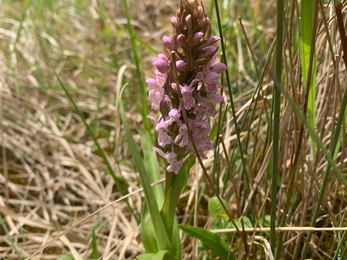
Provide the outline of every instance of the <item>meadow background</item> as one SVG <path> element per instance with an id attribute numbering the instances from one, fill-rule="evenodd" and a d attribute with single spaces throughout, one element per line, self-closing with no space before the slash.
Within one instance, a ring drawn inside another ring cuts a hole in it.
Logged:
<path id="1" fill-rule="evenodd" d="M 120 1 L 68 0 L 2 0 L 0 4 L 1 9 L 0 30 L 0 163 L 0 259 L 24 259 L 44 245 L 35 259 L 133 259 L 144 250 L 141 239 L 139 225 L 143 196 L 139 179 L 129 151 L 119 114 L 119 92 L 122 86 L 128 83 L 123 96 L 127 120 L 141 152 L 139 129 L 144 129 L 154 138 L 154 127 L 145 120 L 149 110 L 144 79 L 154 75 L 152 57 L 162 51 L 161 38 L 172 33 L 170 22 L 178 7 L 178 1 L 168 0 Z M 346 68 L 343 63 L 341 42 L 336 21 L 334 3 L 321 0 L 309 7 L 303 7 L 300 1 L 285 1 L 282 60 L 279 136 L 277 186 L 271 188 L 273 127 L 273 90 L 275 75 L 276 1 L 247 0 L 243 1 L 218 0 L 230 82 L 229 87 L 224 79 L 225 104 L 220 107 L 220 113 L 210 124 L 220 123 L 220 129 L 215 127 L 212 136 L 219 137 L 204 163 L 220 196 L 225 199 L 235 220 L 243 219 L 253 227 L 269 227 L 271 215 L 277 226 L 294 227 L 291 231 L 277 233 L 275 258 L 280 259 L 301 259 L 303 250 L 307 250 L 306 258 L 319 259 L 347 259 L 346 229 L 346 179 L 347 167 L 346 118 L 343 113 L 343 99 L 346 86 Z M 177 210 L 179 222 L 211 229 L 217 227 L 207 208 L 208 200 L 214 195 L 198 166 L 192 169 L 186 190 L 182 195 Z M 269 231 L 247 232 L 247 240 L 251 248 L 250 259 L 266 259 L 270 254 Z M 183 235 L 183 259 L 209 259 L 209 251 L 197 249 L 197 241 Z M 309 15 L 316 34 L 312 45 L 310 33 L 304 38 L 299 34 L 301 22 Z M 239 234 L 234 232 L 228 239 L 230 246 L 237 256 L 246 252 Z M 219 35 L 214 3 L 204 0 L 205 9 L 212 21 L 213 33 Z M 315 52 L 310 61 L 310 51 L 300 52 L 300 39 L 307 46 L 315 46 Z M 271 194 L 275 192 L 277 199 L 275 216 L 271 210 Z M 326 228 L 309 233 L 301 227 L 313 227 Z M 307 75 L 311 67 L 311 84 L 307 83 Z M 310 96 L 306 93 L 309 85 L 314 92 Z M 122 195 L 134 192 L 126 201 Z M 232 105 L 235 111 L 237 128 L 233 117 Z M 66 232 L 50 243 L 62 231 Z M 331 153 L 332 160 L 327 159 L 327 153 Z M 104 210 L 96 211 L 107 205 L 111 205 Z M 126 3 L 130 9 L 126 16 Z M 335 130 L 341 127 L 340 135 Z M 314 20 L 314 9 L 318 16 Z"/>

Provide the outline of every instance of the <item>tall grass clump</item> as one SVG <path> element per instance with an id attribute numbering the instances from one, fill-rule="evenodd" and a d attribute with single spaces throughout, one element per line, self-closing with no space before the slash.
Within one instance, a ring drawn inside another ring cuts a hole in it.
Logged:
<path id="1" fill-rule="evenodd" d="M 346 142 L 346 95 L 347 45 L 345 22 L 346 2 L 314 0 L 296 1 L 273 0 L 265 1 L 171 0 L 59 1 L 34 0 L 30 1 L 2 1 L 0 27 L 0 235 L 0 259 L 278 259 L 347 259 L 346 226 L 347 147 Z"/>

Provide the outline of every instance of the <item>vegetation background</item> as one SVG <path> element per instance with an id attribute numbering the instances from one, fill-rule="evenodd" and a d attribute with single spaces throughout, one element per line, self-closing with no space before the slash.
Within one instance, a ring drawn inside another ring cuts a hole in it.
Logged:
<path id="1" fill-rule="evenodd" d="M 1 9 L 0 30 L 0 160 L 1 164 L 0 185 L 0 259 L 24 259 L 44 245 L 35 259 L 132 259 L 144 251 L 138 222 L 143 201 L 139 180 L 129 152 L 119 115 L 118 102 L 120 88 L 128 82 L 124 97 L 127 119 L 141 150 L 139 128 L 151 129 L 144 119 L 149 111 L 143 80 L 153 75 L 152 57 L 162 51 L 161 38 L 172 33 L 170 19 L 176 12 L 178 1 L 170 0 L 105 0 L 101 1 L 91 0 L 2 0 L 0 4 Z M 300 259 L 304 246 L 307 250 L 307 259 L 347 259 L 346 230 L 335 229 L 346 226 L 346 180 L 347 166 L 346 119 L 341 101 L 346 87 L 346 68 L 343 63 L 340 37 L 338 32 L 333 1 L 317 0 L 317 8 L 303 9 L 299 0 L 285 0 L 282 61 L 282 85 L 279 150 L 276 215 L 271 214 L 271 183 L 273 107 L 274 57 L 273 47 L 276 34 L 276 1 L 247 0 L 243 1 L 219 0 L 219 7 L 231 87 L 224 89 L 226 101 L 215 121 L 222 124 L 220 143 L 205 162 L 219 195 L 226 200 L 235 219 L 248 217 L 253 227 L 268 227 L 270 218 L 276 218 L 277 226 L 293 227 L 293 230 L 279 233 L 276 239 L 278 259 Z M 202 178 L 201 170 L 197 167 L 193 171 L 177 210 L 180 223 L 189 223 L 210 229 L 214 222 L 207 209 L 208 200 L 213 194 Z M 251 259 L 266 259 L 269 255 L 269 232 L 249 232 L 247 237 L 252 249 Z M 317 13 L 314 44 L 307 43 L 300 33 L 303 10 Z M 184 237 L 183 259 L 209 258 L 209 251 L 197 251 L 195 239 Z M 316 47 L 314 59 L 304 65 L 307 55 L 300 52 L 300 40 Z M 203 5 L 212 19 L 214 34 L 219 35 L 214 3 L 206 0 Z M 230 245 L 237 256 L 245 253 L 239 235 L 233 235 Z M 336 137 L 336 149 L 332 150 L 333 163 L 328 161 L 323 153 L 329 149 Z M 230 107 L 232 95 L 239 127 L 235 127 Z M 300 228 L 312 226 L 326 228 L 307 235 L 307 230 Z M 337 119 L 341 114 L 343 119 L 340 134 L 336 135 Z M 307 88 L 310 84 L 314 90 L 313 101 L 308 101 Z M 306 75 L 311 65 L 313 81 L 308 85 Z M 299 116 L 308 102 L 308 119 Z M 123 194 L 134 192 L 128 200 L 122 199 Z M 306 130 L 310 127 L 315 130 L 316 138 Z M 238 145 L 236 132 L 240 134 L 242 145 Z M 67 232 L 49 244 L 61 231 Z M 106 210 L 97 210 L 112 203 Z M 130 12 L 127 18 L 126 4 Z"/>

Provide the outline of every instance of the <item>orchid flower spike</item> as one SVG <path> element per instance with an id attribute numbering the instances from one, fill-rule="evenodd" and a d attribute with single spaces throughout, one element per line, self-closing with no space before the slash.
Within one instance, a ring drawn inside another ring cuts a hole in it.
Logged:
<path id="1" fill-rule="evenodd" d="M 166 36 L 162 37 L 164 53 L 153 59 L 156 68 L 155 77 L 146 80 L 149 89 L 149 98 L 152 110 L 159 110 L 161 115 L 155 122 L 158 139 L 154 150 L 167 161 L 167 171 L 178 173 L 187 155 L 194 153 L 193 140 L 199 156 L 206 160 L 205 152 L 212 149 L 212 145 L 209 135 L 211 129 L 207 119 L 216 115 L 215 105 L 224 101 L 223 96 L 217 93 L 221 87 L 217 77 L 227 69 L 225 64 L 216 61 L 216 54 L 218 50 L 216 44 L 220 38 L 211 34 L 211 24 L 210 19 L 206 17 L 203 7 L 198 4 L 197 0 L 180 0 L 180 5 L 175 17 L 170 18 L 173 29 L 173 37 Z M 188 122 L 183 121 L 182 108 L 186 111 Z M 191 133 L 193 141 L 189 139 L 188 128 Z M 174 55 L 174 62 L 171 56 Z"/>

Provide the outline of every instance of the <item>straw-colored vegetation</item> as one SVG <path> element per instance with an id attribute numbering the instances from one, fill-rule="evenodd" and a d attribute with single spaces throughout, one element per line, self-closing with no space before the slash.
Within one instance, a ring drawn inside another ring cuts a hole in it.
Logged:
<path id="1" fill-rule="evenodd" d="M 1 1 L 0 40 L 0 163 L 0 259 L 25 259 L 42 247 L 34 259 L 132 259 L 144 252 L 138 223 L 144 195 L 139 191 L 132 194 L 126 201 L 105 163 L 106 158 L 124 193 L 131 193 L 141 188 L 128 148 L 119 115 L 118 102 L 120 88 L 128 82 L 124 97 L 128 122 L 141 149 L 137 127 L 144 127 L 141 115 L 147 105 L 142 103 L 139 80 L 136 75 L 134 58 L 123 1 L 74 0 L 50 1 L 41 0 L 23 1 Z M 225 1 L 219 1 L 233 98 L 242 145 L 244 164 L 237 143 L 236 132 L 229 104 L 230 94 L 226 86 L 223 91 L 227 102 L 221 107 L 226 113 L 221 134 L 219 150 L 208 154 L 209 159 L 204 162 L 221 196 L 228 201 L 233 217 L 248 216 L 254 227 L 267 227 L 271 204 L 270 200 L 272 144 L 271 110 L 274 75 L 274 55 L 272 51 L 276 30 L 276 1 Z M 309 227 L 317 203 L 328 162 L 321 148 L 304 127 L 301 137 L 301 119 L 288 101 L 289 96 L 302 112 L 305 101 L 305 86 L 302 79 L 299 43 L 300 1 L 285 1 L 285 18 L 283 52 L 282 102 L 281 106 L 279 167 L 277 198 L 277 226 L 295 227 L 282 233 L 277 242 L 282 245 L 280 259 L 299 259 L 303 248 L 307 247 L 307 257 L 329 259 L 335 256 L 338 244 L 342 255 L 347 246 L 343 231 L 333 231 L 328 228 L 346 227 L 346 189 L 341 180 L 347 177 L 347 151 L 345 118 L 333 160 L 342 174 L 339 178 L 335 168 L 330 171 L 315 227 L 323 227 L 327 230 L 314 232 L 311 241 L 307 241 L 307 231 L 299 227 Z M 342 60 L 342 52 L 333 3 L 326 4 L 319 1 L 316 43 L 316 70 L 314 86 L 316 92 L 314 129 L 328 152 L 334 136 L 346 82 L 346 68 Z M 144 78 L 153 75 L 152 57 L 162 51 L 161 36 L 171 34 L 170 17 L 176 12 L 178 1 L 149 0 L 141 1 L 129 0 L 132 27 L 134 31 Z M 206 183 L 198 166 L 193 168 L 187 189 L 182 195 L 177 211 L 180 223 L 190 223 L 210 229 L 212 221 L 207 209 L 208 199 L 214 195 Z M 247 239 L 250 251 L 249 259 L 265 259 L 269 254 L 269 232 L 247 232 Z M 183 259 L 195 259 L 205 253 L 196 249 L 196 241 L 186 237 L 183 244 Z M 237 256 L 246 251 L 237 233 L 228 243 Z M 89 126 L 106 156 L 101 155 L 84 122 Z M 213 32 L 218 34 L 215 14 L 212 10 Z M 205 0 L 205 8 L 208 13 L 214 5 Z M 66 88 L 74 103 L 70 100 L 62 86 Z M 73 104 L 82 112 L 82 118 Z M 223 119 L 220 115 L 213 123 Z M 93 213 L 107 205 L 106 209 Z"/>

